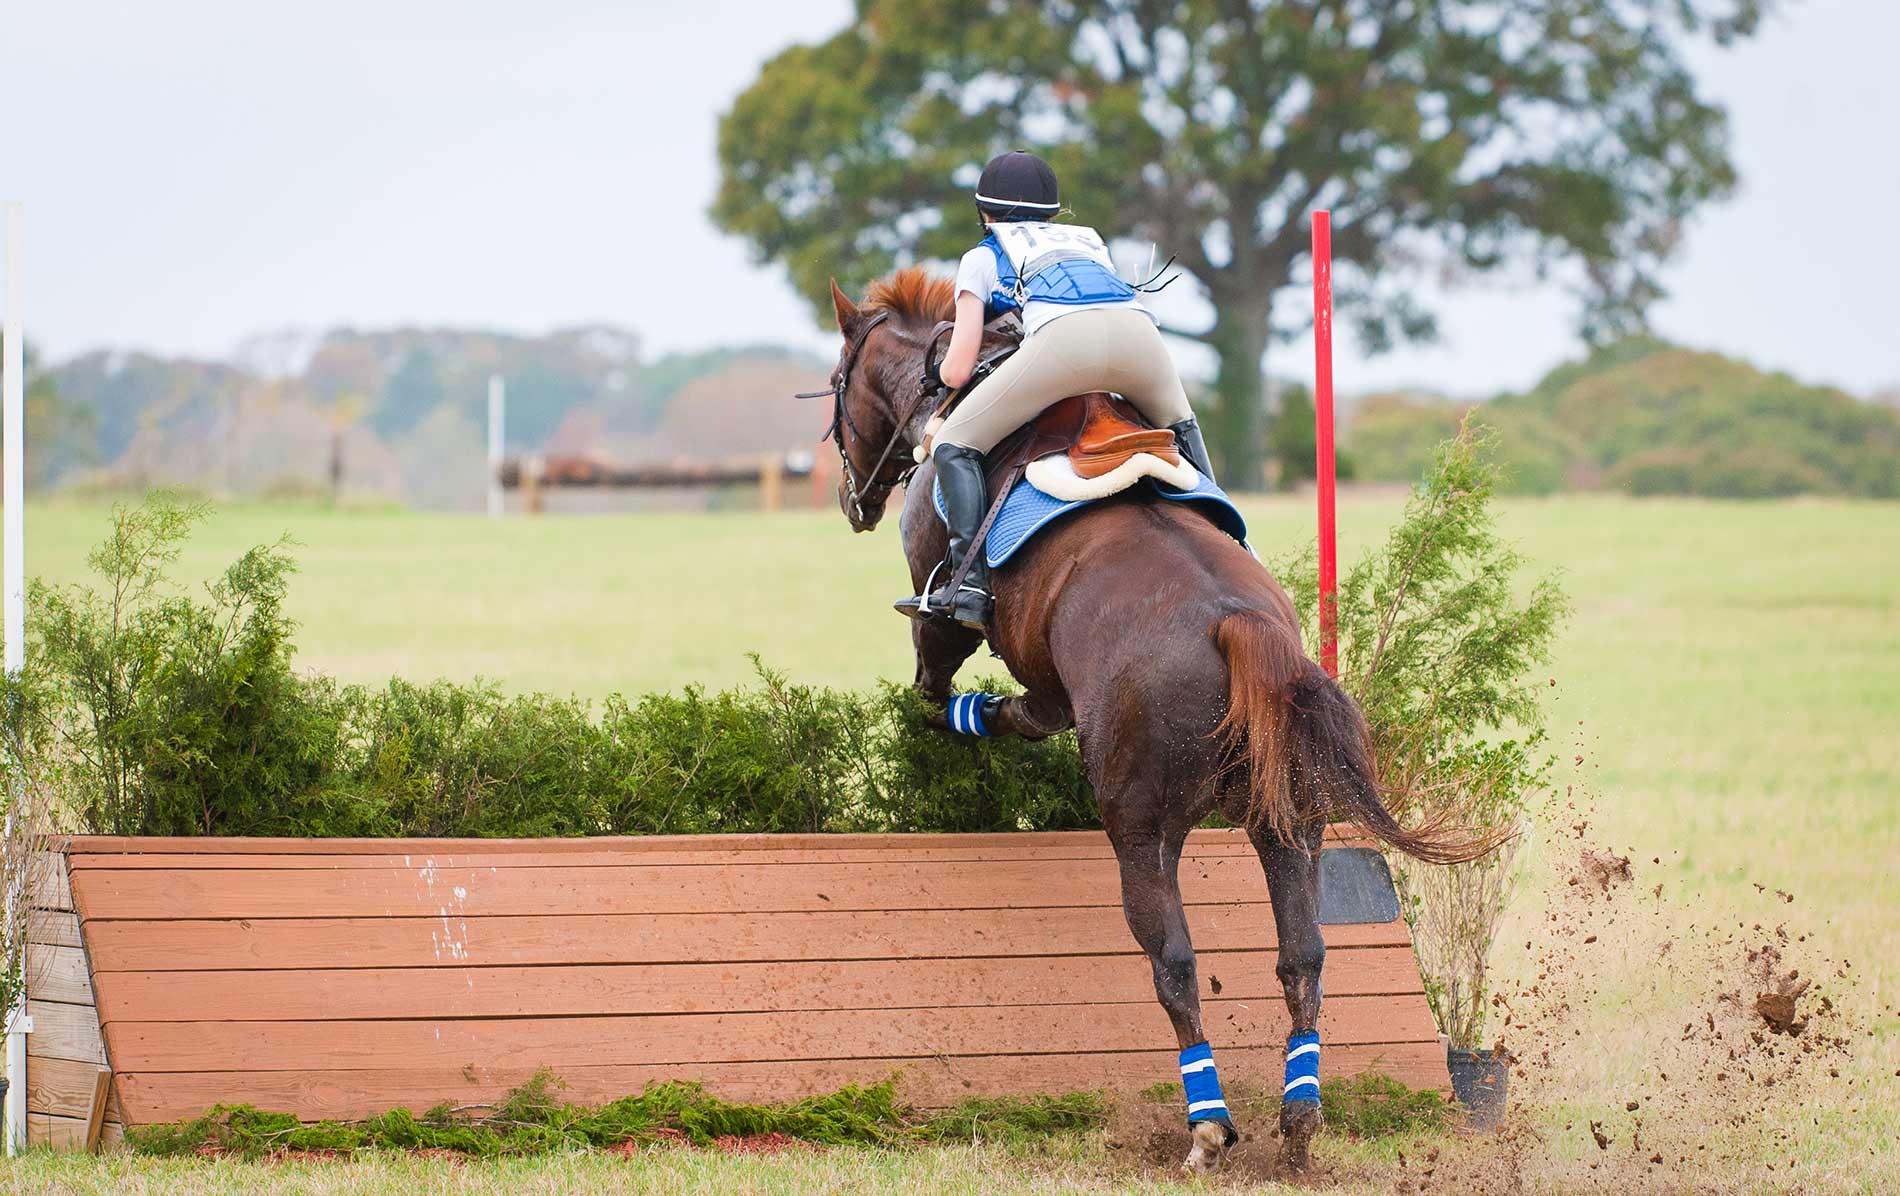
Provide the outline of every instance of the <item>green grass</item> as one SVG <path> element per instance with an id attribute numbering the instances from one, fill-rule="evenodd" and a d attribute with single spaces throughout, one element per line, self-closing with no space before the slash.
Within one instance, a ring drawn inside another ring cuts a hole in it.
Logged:
<path id="1" fill-rule="evenodd" d="M 1539 568 L 1560 570 L 1576 611 L 1551 669 L 1555 733 L 1578 804 L 1594 806 L 1592 839 L 1638 855 L 1641 887 L 1664 883 L 1664 921 L 1676 926 L 1787 921 L 1851 964 L 1857 984 L 1846 997 L 1873 1030 L 1845 1076 L 1862 1084 L 1858 1097 L 1784 1111 L 1808 1170 L 1739 1177 L 1736 1184 L 1877 1190 L 1900 1187 L 1893 1143 L 1900 1135 L 1900 1025 L 1889 1010 L 1900 975 L 1900 506 L 1823 500 L 1757 504 L 1567 497 L 1503 503 L 1503 527 Z M 908 629 L 887 605 L 906 591 L 894 526 L 855 538 L 836 515 L 656 515 L 489 521 L 459 516 L 244 505 L 220 514 L 195 538 L 183 568 L 205 576 L 250 544 L 287 531 L 303 544 L 292 598 L 303 664 L 351 680 L 485 676 L 507 687 L 589 695 L 747 682 L 750 650 L 797 680 L 852 688 L 911 675 Z M 678 1151 L 627 1163 L 580 1158 L 451 1167 L 471 1190 L 566 1190 L 622 1183 L 660 1191 L 733 1190 L 1006 1190 L 1149 1182 L 1136 1174 L 1104 1180 L 1093 1157 L 1021 1160 L 980 1148 L 912 1155 L 847 1150 L 816 1157 L 724 1160 Z M 1649 1038 L 1686 1019 L 1641 981 L 1648 943 L 1601 954 L 1602 985 L 1575 1013 L 1602 1065 L 1578 1070 L 1541 1098 L 1555 1176 L 1589 1175 L 1561 1125 L 1620 1098 Z M 34 1160 L 17 1182 L 105 1190 L 234 1191 L 231 1166 Z M 54 501 L 30 509 L 28 570 L 55 580 L 74 579 L 106 522 L 103 504 Z M 1503 942 L 1542 934 L 1543 903 L 1561 894 L 1559 828 L 1548 826 Z M 1256 543 L 1267 556 L 1312 536 L 1309 498 L 1248 503 Z M 1396 517 L 1398 495 L 1364 491 L 1344 498 L 1340 529 L 1348 562 Z M 320 1191 L 369 1191 L 436 1164 L 398 1159 L 323 1171 Z M 1757 891 L 1756 884 L 1793 893 L 1791 906 Z"/>

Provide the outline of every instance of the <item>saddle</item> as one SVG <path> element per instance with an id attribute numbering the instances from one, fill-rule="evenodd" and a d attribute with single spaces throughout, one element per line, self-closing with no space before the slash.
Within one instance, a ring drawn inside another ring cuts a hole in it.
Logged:
<path id="1" fill-rule="evenodd" d="M 986 458 L 992 494 L 1017 469 L 1038 489 L 1064 501 L 1096 498 L 1119 492 L 1143 476 L 1152 476 L 1186 490 L 1196 483 L 1194 469 L 1181 457 L 1172 431 L 1154 428 L 1129 401 L 1105 392 L 1091 392 L 1060 400 L 998 445 Z"/>

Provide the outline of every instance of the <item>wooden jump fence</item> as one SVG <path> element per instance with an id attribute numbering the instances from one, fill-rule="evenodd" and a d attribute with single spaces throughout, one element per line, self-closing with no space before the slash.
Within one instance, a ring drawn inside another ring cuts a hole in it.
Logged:
<path id="1" fill-rule="evenodd" d="M 495 481 L 502 491 L 520 491 L 524 511 L 533 515 L 544 511 L 546 492 L 561 489 L 600 490 L 681 489 L 757 484 L 760 510 L 774 513 L 782 508 L 787 480 L 811 479 L 815 506 L 822 504 L 827 471 L 820 468 L 809 451 L 784 454 L 770 453 L 754 458 L 720 461 L 662 462 L 622 465 L 579 456 L 528 456 L 502 460 L 495 468 Z"/>
<path id="2" fill-rule="evenodd" d="M 907 1100 L 936 1107 L 967 1095 L 1141 1088 L 1175 1077 L 1173 1037 L 1121 912 L 1117 866 L 1100 832 L 998 835 L 728 836 L 568 840 L 339 840 L 74 838 L 64 841 L 31 930 L 29 1102 L 31 1140 L 72 1146 L 115 1140 L 125 1126 L 192 1118 L 218 1103 L 246 1103 L 312 1118 L 360 1119 L 397 1106 L 490 1106 L 542 1067 L 553 1068 L 575 1102 L 609 1101 L 659 1079 L 696 1079 L 733 1100 L 785 1099 L 898 1073 Z M 1267 890 L 1251 847 L 1234 831 L 1196 831 L 1181 866 L 1209 1031 L 1231 1082 L 1277 1084 L 1286 1025 Z M 1376 1069 L 1419 1087 L 1446 1088 L 1446 1063 L 1389 886 L 1369 904 L 1331 886 L 1323 1031 L 1330 1075 Z"/>

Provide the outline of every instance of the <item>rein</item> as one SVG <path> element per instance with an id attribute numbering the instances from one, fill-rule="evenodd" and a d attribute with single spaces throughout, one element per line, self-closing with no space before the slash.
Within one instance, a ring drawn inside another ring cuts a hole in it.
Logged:
<path id="1" fill-rule="evenodd" d="M 889 319 L 889 312 L 878 312 L 860 329 L 841 361 L 836 382 L 830 389 L 796 394 L 795 398 L 820 398 L 829 394 L 834 400 L 833 419 L 821 439 L 832 439 L 837 447 L 852 509 L 859 522 L 863 519 L 862 501 L 876 494 L 887 493 L 906 483 L 918 467 L 913 463 L 888 482 L 879 476 L 902 442 L 912 421 L 935 389 L 928 386 L 920 386 L 906 409 L 900 413 L 893 404 L 891 412 L 894 422 L 893 430 L 868 474 L 869 481 L 861 481 L 850 459 L 841 429 L 846 428 L 860 441 L 867 439 L 857 427 L 846 400 L 852 374 L 872 332 Z M 925 345 L 926 358 L 931 346 Z"/>

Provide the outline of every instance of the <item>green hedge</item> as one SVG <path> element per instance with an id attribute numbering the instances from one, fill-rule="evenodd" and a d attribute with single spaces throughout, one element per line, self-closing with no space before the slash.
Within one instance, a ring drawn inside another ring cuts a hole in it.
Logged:
<path id="1" fill-rule="evenodd" d="M 298 673 L 284 599 L 296 564 L 285 541 L 250 549 L 198 595 L 174 587 L 167 572 L 203 509 L 161 494 L 114 513 L 111 535 L 91 553 L 92 584 L 30 588 L 28 671 L 18 679 L 0 678 L 0 714 L 14 759 L 61 802 L 69 830 L 129 835 L 410 836 L 534 837 L 664 833 L 1029 831 L 1096 828 L 1099 816 L 1071 733 L 1041 741 L 972 739 L 929 726 L 932 710 L 907 687 L 885 684 L 865 694 L 795 684 L 756 661 L 757 685 L 713 693 L 697 688 L 601 703 L 447 682 L 349 686 Z M 1355 564 L 1341 588 L 1345 681 L 1375 722 L 1385 763 L 1427 761 L 1438 789 L 1473 781 L 1498 790 L 1497 775 L 1466 773 L 1506 724 L 1527 718 L 1530 663 L 1546 654 L 1560 601 L 1546 586 L 1519 612 L 1511 589 L 1519 558 L 1489 531 L 1490 471 L 1477 440 L 1463 435 L 1442 447 L 1388 545 Z M 1352 657 L 1354 593 L 1380 622 L 1377 660 Z M 1306 611 L 1314 607 L 1317 582 L 1310 553 L 1275 570 Z M 990 678 L 975 687 L 1009 693 L 1009 683 Z M 1513 795 L 1535 781 L 1512 773 Z"/>
<path id="2" fill-rule="evenodd" d="M 138 507 L 116 509 L 111 535 L 90 555 L 94 585 L 32 589 L 30 671 L 6 693 L 14 751 L 61 793 L 70 828 L 94 834 L 534 837 L 614 834 L 1075 829 L 1099 825 L 1071 734 L 1044 741 L 973 741 L 929 728 L 925 703 L 906 688 L 887 684 L 868 695 L 797 685 L 759 664 L 757 686 L 712 694 L 702 689 L 593 703 L 541 694 L 510 696 L 491 685 L 394 681 L 380 687 L 347 686 L 298 673 L 283 601 L 295 564 L 284 542 L 251 549 L 198 597 L 173 588 L 166 572 L 203 509 L 159 494 Z"/>

